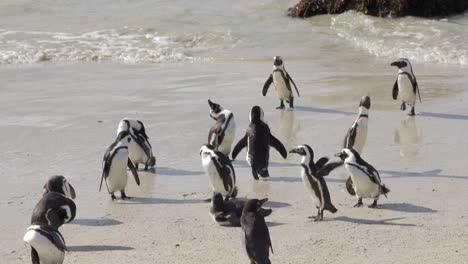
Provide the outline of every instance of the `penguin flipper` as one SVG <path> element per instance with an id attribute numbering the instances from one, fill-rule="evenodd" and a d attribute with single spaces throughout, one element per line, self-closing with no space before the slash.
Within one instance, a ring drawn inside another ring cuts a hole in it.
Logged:
<path id="1" fill-rule="evenodd" d="M 268 90 L 270 86 L 273 81 L 273 77 L 271 73 L 269 77 L 266 81 L 263 87 L 262 91 L 262 95 L 264 96 L 266 95 Z"/>
<path id="2" fill-rule="evenodd" d="M 151 158 L 151 151 L 145 143 L 146 143 L 146 140 L 144 136 L 143 135 L 139 135 L 139 133 L 137 130 L 133 129 L 134 133 L 138 136 L 134 136 L 132 133 L 131 136 L 132 138 L 143 151 L 144 151 L 148 158 Z"/>
<path id="3" fill-rule="evenodd" d="M 240 151 L 247 146 L 248 137 L 247 133 L 236 145 L 232 152 L 232 160 L 235 160 Z"/>
<path id="4" fill-rule="evenodd" d="M 223 166 L 220 162 L 216 157 L 213 157 L 211 158 L 218 172 L 222 179 L 224 188 L 227 191 L 231 190 L 234 185 L 230 177 L 231 171 L 227 166 Z M 215 154 L 218 154 L 219 156 L 220 152 L 219 152 Z"/>
<path id="5" fill-rule="evenodd" d="M 422 102 L 421 97 L 419 89 L 419 85 L 418 84 L 415 76 L 413 74 L 414 78 L 415 79 L 411 78 L 412 84 L 413 82 L 414 92 L 417 93 L 421 104 Z"/>
<path id="6" fill-rule="evenodd" d="M 315 164 L 315 166 L 316 170 L 320 170 L 329 160 L 329 158 L 327 157 L 323 157 L 319 159 Z"/>
<path id="7" fill-rule="evenodd" d="M 101 191 L 102 186 L 104 179 L 108 176 L 112 162 L 110 151 L 109 149 L 108 149 L 105 154 L 103 158 L 103 170 L 101 178 L 100 186 L 99 187 L 99 191 Z"/>
<path id="8" fill-rule="evenodd" d="M 127 164 L 131 171 L 138 186 L 140 185 L 140 181 L 139 176 L 135 167 L 130 159 L 128 159 L 128 163 Z"/>
<path id="9" fill-rule="evenodd" d="M 326 176 L 333 170 L 343 165 L 344 163 L 341 161 L 337 162 L 333 162 L 326 164 L 321 168 L 318 170 L 317 175 L 322 177 Z"/>
<path id="10" fill-rule="evenodd" d="M 289 73 L 285 73 L 287 74 L 287 78 L 292 82 L 295 88 L 296 92 L 298 96 L 299 98 L 300 96 L 300 95 L 297 87 L 291 76 L 290 77 Z"/>
<path id="11" fill-rule="evenodd" d="M 343 145 L 344 148 L 351 148 L 354 146 L 355 142 L 356 135 L 357 131 L 357 123 L 351 127 L 348 131 L 345 137 Z"/>
<path id="12" fill-rule="evenodd" d="M 287 152 L 284 146 L 277 138 L 270 134 L 270 145 L 276 149 L 281 155 L 285 160 L 287 157 Z"/>
<path id="13" fill-rule="evenodd" d="M 346 182 L 346 188 L 348 192 L 351 196 L 355 196 L 356 195 L 351 177 L 348 177 L 347 181 Z"/>
<path id="14" fill-rule="evenodd" d="M 394 100 L 397 100 L 398 94 L 398 77 L 394 84 L 392 92 L 392 96 Z"/>

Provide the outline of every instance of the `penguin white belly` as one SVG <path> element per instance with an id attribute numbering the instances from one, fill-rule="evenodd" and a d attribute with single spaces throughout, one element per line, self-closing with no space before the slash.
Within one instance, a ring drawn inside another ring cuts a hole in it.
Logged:
<path id="1" fill-rule="evenodd" d="M 130 159 L 133 163 L 146 164 L 150 157 L 147 156 L 145 152 L 135 141 L 136 140 L 132 140 L 129 144 L 128 147 L 129 157 Z"/>
<path id="2" fill-rule="evenodd" d="M 350 166 L 346 164 L 346 169 L 350 172 L 354 187 L 356 194 L 359 198 L 372 198 L 374 199 L 379 197 L 380 191 L 379 185 L 374 183 L 370 179 L 367 175 L 357 168 L 353 166 Z"/>
<path id="3" fill-rule="evenodd" d="M 273 79 L 276 89 L 277 94 L 280 100 L 289 100 L 292 96 L 291 92 L 287 87 L 286 83 L 281 73 L 282 72 L 276 71 L 271 75 L 273 75 Z"/>
<path id="4" fill-rule="evenodd" d="M 225 190 L 223 182 L 217 171 L 216 167 L 210 158 L 204 158 L 202 162 L 202 164 L 208 176 L 210 184 L 213 190 L 213 191 L 220 192 L 223 196 L 227 196 L 229 194 L 228 190 Z"/>
<path id="5" fill-rule="evenodd" d="M 302 175 L 302 181 L 306 189 L 310 195 L 313 201 L 313 202 L 317 208 L 321 208 L 323 207 L 319 197 L 317 197 L 313 189 L 311 184 L 308 179 L 307 176 L 303 170 L 301 177 Z"/>
<path id="6" fill-rule="evenodd" d="M 224 133 L 224 137 L 222 142 L 221 143 L 218 147 L 218 151 L 219 151 L 228 156 L 231 151 L 232 144 L 235 138 L 236 126 L 234 119 L 233 117 L 228 124 L 228 125 Z"/>
<path id="7" fill-rule="evenodd" d="M 121 150 L 116 153 L 114 157 L 110 168 L 108 177 L 106 179 L 107 184 L 110 192 L 120 191 L 124 190 L 127 184 L 128 177 L 127 176 L 127 172 L 128 154 L 126 150 Z"/>
<path id="8" fill-rule="evenodd" d="M 399 74 L 398 77 L 398 81 L 399 93 L 400 99 L 406 103 L 414 106 L 416 100 L 416 96 L 414 92 L 413 91 L 413 87 L 411 82 L 409 78 L 404 74 Z"/>
<path id="9" fill-rule="evenodd" d="M 39 256 L 41 264 L 62 264 L 63 262 L 65 253 L 57 248 L 50 240 L 37 231 L 31 228 L 35 226 L 31 226 L 23 237 L 23 241 L 27 243 L 36 250 Z"/>
<path id="10" fill-rule="evenodd" d="M 357 124 L 356 137 L 354 143 L 353 149 L 354 149 L 359 153 L 361 154 L 366 142 L 368 129 L 368 118 L 363 117 L 358 119 Z"/>

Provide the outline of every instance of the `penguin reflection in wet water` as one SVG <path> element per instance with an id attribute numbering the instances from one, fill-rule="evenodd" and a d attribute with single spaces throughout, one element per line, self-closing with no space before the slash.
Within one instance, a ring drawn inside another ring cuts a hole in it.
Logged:
<path id="1" fill-rule="evenodd" d="M 393 99 L 395 100 L 399 97 L 402 102 L 401 107 L 402 112 L 406 110 L 406 103 L 412 106 L 409 116 L 415 116 L 415 110 L 416 98 L 418 95 L 420 103 L 422 102 L 417 81 L 412 69 L 412 67 L 408 59 L 404 58 L 401 58 L 397 61 L 391 63 L 391 66 L 395 66 L 398 67 L 398 75 L 393 87 L 392 94 Z"/>
<path id="2" fill-rule="evenodd" d="M 377 170 L 371 165 L 362 159 L 360 155 L 353 149 L 344 148 L 341 152 L 336 154 L 335 156 L 340 157 L 344 162 L 345 167 L 348 172 L 351 176 L 353 182 L 353 186 L 355 193 L 358 198 L 358 203 L 353 207 L 359 207 L 363 206 L 362 199 L 365 198 L 369 198 L 374 199 L 374 202 L 368 207 L 372 208 L 376 208 L 379 197 L 382 193 L 385 196 L 390 191 L 385 185 L 381 183 L 381 179 L 379 174 Z"/>
<path id="3" fill-rule="evenodd" d="M 243 209 L 246 203 L 246 200 L 238 199 L 223 200 L 223 196 L 218 192 L 214 192 L 211 202 L 210 214 L 215 222 L 222 226 L 242 226 L 240 221 L 242 214 Z M 273 210 L 269 209 L 260 208 L 258 213 L 265 217 L 271 214 Z"/>
<path id="4" fill-rule="evenodd" d="M 114 142 L 107 149 L 103 159 L 103 169 L 99 191 L 101 189 L 104 178 L 106 180 L 106 184 L 108 191 L 111 195 L 112 200 L 116 199 L 114 192 L 120 191 L 122 199 L 130 199 L 126 196 L 125 189 L 127 182 L 127 166 L 129 167 L 137 184 L 140 185 L 139 177 L 136 169 L 129 158 L 128 149 L 128 144 L 132 141 L 132 137 L 128 131 L 121 131 Z"/>
<path id="5" fill-rule="evenodd" d="M 270 264 L 269 255 L 270 248 L 273 254 L 273 248 L 268 228 L 265 222 L 264 216 L 259 211 L 264 203 L 268 200 L 267 198 L 261 200 L 255 199 L 248 200 L 244 207 L 241 218 L 241 224 L 244 244 L 246 252 L 250 260 L 251 264 Z"/>
<path id="6" fill-rule="evenodd" d="M 220 105 L 209 100 L 208 99 L 208 103 L 210 107 L 210 117 L 216 121 L 215 125 L 210 129 L 208 137 L 208 143 L 214 147 L 214 149 L 221 152 L 228 157 L 231 151 L 232 144 L 235 138 L 236 126 L 233 113 L 229 110 L 225 109 Z"/>
<path id="7" fill-rule="evenodd" d="M 291 82 L 294 86 L 298 96 L 300 97 L 299 92 L 296 85 L 291 77 L 285 69 L 283 61 L 281 56 L 275 56 L 273 63 L 273 68 L 272 72 L 269 77 L 265 83 L 262 91 L 262 95 L 266 96 L 268 90 L 272 83 L 274 83 L 278 97 L 280 101 L 280 106 L 276 109 L 285 109 L 284 101 L 288 102 L 290 108 L 294 108 L 294 99 L 293 92 L 291 86 Z"/>
<path id="8" fill-rule="evenodd" d="M 334 214 L 337 210 L 332 203 L 327 185 L 324 176 L 326 176 L 334 169 L 344 164 L 341 162 L 332 162 L 328 163 L 329 159 L 325 157 L 320 158 L 315 164 L 314 159 L 314 153 L 312 149 L 309 145 L 301 145 L 290 151 L 290 153 L 295 153 L 302 156 L 301 167 L 302 165 L 302 179 L 303 183 L 315 204 L 318 211 L 315 221 L 323 221 L 323 211 L 327 210 Z"/>
<path id="9" fill-rule="evenodd" d="M 251 168 L 253 177 L 257 180 L 260 179 L 264 180 L 269 178 L 268 166 L 270 146 L 274 147 L 282 156 L 283 158 L 287 158 L 287 152 L 282 143 L 275 137 L 271 133 L 268 125 L 263 120 L 263 111 L 259 106 L 255 106 L 251 109 L 250 118 L 250 123 L 245 135 L 236 145 L 232 153 L 232 159 L 234 160 L 243 148 L 247 147 L 247 161 Z"/>

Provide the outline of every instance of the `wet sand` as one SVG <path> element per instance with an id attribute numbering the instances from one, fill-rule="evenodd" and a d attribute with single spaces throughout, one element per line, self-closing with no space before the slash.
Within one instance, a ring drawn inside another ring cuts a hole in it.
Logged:
<path id="1" fill-rule="evenodd" d="M 382 180 L 391 190 L 387 198 L 380 198 L 380 209 L 352 208 L 357 200 L 344 191 L 343 170 L 334 171 L 327 179 L 333 203 L 339 209 L 336 214 L 325 213 L 325 221 L 317 224 L 307 219 L 316 212 L 300 178 L 300 157 L 291 155 L 285 160 L 272 150 L 270 182 L 254 182 L 244 160 L 245 149 L 235 163 L 240 197 L 269 197 L 268 207 L 273 208 L 273 214 L 267 219 L 275 252 L 271 257 L 272 263 L 412 263 L 466 263 L 468 254 L 466 226 L 468 217 L 466 198 L 468 179 L 466 171 L 468 116 L 466 67 L 413 64 L 421 89 L 423 104 L 416 107 L 417 117 L 409 118 L 399 110 L 399 102 L 390 99 L 396 71 L 381 60 L 349 57 L 341 64 L 356 67 L 335 67 L 332 62 L 291 59 L 287 68 L 299 87 L 302 97 L 296 99 L 295 111 L 275 111 L 278 102 L 272 88 L 264 98 L 260 92 L 269 70 L 269 60 L 238 62 L 228 61 L 202 64 L 140 65 L 97 64 L 51 65 L 0 69 L 0 126 L 2 130 L 0 173 L 1 251 L 2 263 L 30 263 L 29 248 L 22 241 L 33 208 L 42 195 L 42 186 L 49 176 L 59 174 L 66 176 L 77 191 L 77 218 L 60 229 L 70 250 L 64 263 L 247 263 L 241 240 L 241 229 L 221 227 L 213 223 L 208 213 L 209 204 L 202 201 L 211 195 L 208 182 L 200 163 L 199 151 L 213 122 L 208 115 L 208 98 L 233 111 L 238 125 L 236 138 L 240 140 L 248 123 L 248 113 L 254 104 L 262 105 L 272 132 L 282 140 L 287 148 L 306 143 L 312 146 L 317 158 L 338 153 L 344 134 L 355 118 L 360 96 L 367 94 L 372 98 L 368 139 L 362 157 L 380 171 Z M 118 121 L 124 117 L 138 118 L 144 122 L 157 158 L 156 172 L 140 172 L 142 184 L 138 188 L 130 178 L 127 193 L 134 199 L 112 202 L 106 192 L 98 192 L 102 155 L 114 139 Z"/>

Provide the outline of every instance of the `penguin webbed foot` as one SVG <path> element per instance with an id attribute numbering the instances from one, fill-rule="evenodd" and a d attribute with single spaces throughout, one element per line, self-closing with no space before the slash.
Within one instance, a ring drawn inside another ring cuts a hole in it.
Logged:
<path id="1" fill-rule="evenodd" d="M 292 97 L 289 101 L 289 108 L 292 108 L 290 109 L 294 108 L 294 98 Z"/>
<path id="2" fill-rule="evenodd" d="M 405 102 L 402 102 L 401 106 L 400 107 L 401 111 L 405 111 L 406 110 L 406 106 Z"/>
<path id="3" fill-rule="evenodd" d="M 124 191 L 121 191 L 121 199 L 124 200 L 128 200 L 132 198 L 132 197 L 127 196 Z"/>
<path id="4" fill-rule="evenodd" d="M 284 109 L 285 107 L 283 100 L 280 100 L 280 106 L 279 106 L 275 109 Z"/>
<path id="5" fill-rule="evenodd" d="M 374 200 L 374 201 L 370 206 L 369 204 L 368 208 L 378 208 L 377 201 L 378 200 Z"/>
<path id="6" fill-rule="evenodd" d="M 353 207 L 362 207 L 363 205 L 362 198 L 359 198 L 358 201 Z"/>
<path id="7" fill-rule="evenodd" d="M 115 197 L 114 193 L 111 194 L 111 199 L 114 200 L 116 199 L 116 195 Z"/>
<path id="8" fill-rule="evenodd" d="M 415 116 L 415 110 L 414 105 L 411 109 L 410 113 L 407 115 L 411 116 Z"/>
<path id="9" fill-rule="evenodd" d="M 252 174 L 255 180 L 259 180 L 259 178 L 257 172 L 253 167 L 252 170 Z"/>
<path id="10" fill-rule="evenodd" d="M 138 172 L 139 167 L 139 163 L 135 163 L 135 168 Z"/>

